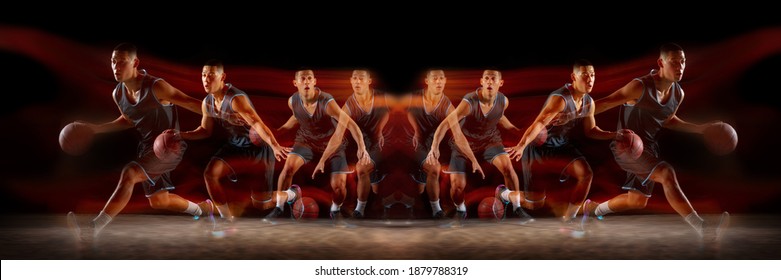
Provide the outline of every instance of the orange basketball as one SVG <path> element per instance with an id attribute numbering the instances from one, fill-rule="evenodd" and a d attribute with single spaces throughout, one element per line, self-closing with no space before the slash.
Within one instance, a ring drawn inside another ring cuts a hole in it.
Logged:
<path id="1" fill-rule="evenodd" d="M 641 138 L 631 130 L 627 129 L 622 129 L 618 131 L 615 139 L 616 145 L 616 149 L 619 155 L 627 156 L 632 159 L 637 159 L 642 155 L 644 147 Z"/>
<path id="2" fill-rule="evenodd" d="M 705 138 L 705 142 L 710 151 L 718 155 L 724 155 L 730 153 L 736 148 L 738 141 L 738 136 L 733 127 L 725 123 L 716 123 L 718 124 L 711 125 L 706 128 L 703 134 Z"/>
<path id="3" fill-rule="evenodd" d="M 313 198 L 309 197 L 303 197 L 293 205 L 293 216 L 297 219 L 314 219 L 318 218 L 319 214 L 319 207 L 317 203 Z"/>
<path id="4" fill-rule="evenodd" d="M 478 207 L 478 217 L 481 219 L 501 219 L 504 214 L 504 206 L 502 202 L 498 201 L 493 197 L 485 197 L 480 203 Z M 494 209 L 498 209 L 498 213 L 494 213 Z"/>
<path id="5" fill-rule="evenodd" d="M 92 142 L 95 133 L 85 124 L 73 122 L 67 125 L 62 129 L 59 135 L 59 143 L 63 151 L 72 155 L 80 155 L 87 151 Z"/>
<path id="6" fill-rule="evenodd" d="M 180 135 L 175 129 L 169 129 L 162 132 L 155 140 L 153 148 L 155 154 L 159 159 L 166 160 L 175 158 L 181 155 L 183 151 L 182 146 L 183 141 Z"/>

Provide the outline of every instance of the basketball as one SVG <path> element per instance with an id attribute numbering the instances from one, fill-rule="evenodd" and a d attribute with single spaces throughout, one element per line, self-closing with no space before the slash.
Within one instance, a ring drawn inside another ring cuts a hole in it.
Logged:
<path id="1" fill-rule="evenodd" d="M 736 148 L 738 141 L 738 136 L 733 127 L 725 123 L 717 123 L 707 127 L 703 133 L 705 138 L 705 142 L 709 150 L 715 154 L 720 155 L 725 155 L 731 152 Z"/>
<path id="2" fill-rule="evenodd" d="M 177 130 L 171 129 L 167 129 L 160 134 L 155 140 L 153 148 L 155 154 L 159 159 L 163 160 L 167 160 L 175 158 L 181 155 L 182 151 L 182 139 L 180 135 Z"/>
<path id="3" fill-rule="evenodd" d="M 59 135 L 59 143 L 62 150 L 66 153 L 72 155 L 80 155 L 87 151 L 94 137 L 94 132 L 85 124 L 74 122 L 65 126 L 61 131 Z"/>
<path id="4" fill-rule="evenodd" d="M 615 139 L 616 147 L 617 152 L 618 150 L 618 155 L 627 156 L 632 159 L 637 159 L 642 155 L 643 151 L 643 143 L 640 137 L 631 130 L 627 129 L 620 129 L 617 134 Z"/>
<path id="5" fill-rule="evenodd" d="M 504 206 L 501 202 L 496 200 L 496 198 L 492 197 L 485 197 L 480 203 L 478 207 L 478 217 L 481 219 L 501 219 L 504 214 Z M 494 212 L 494 206 L 499 212 L 495 216 Z"/>
<path id="6" fill-rule="evenodd" d="M 319 214 L 319 207 L 317 203 L 313 198 L 309 197 L 302 197 L 299 202 L 295 203 L 293 206 L 293 215 L 297 220 L 304 219 L 314 219 L 318 218 Z"/>
<path id="7" fill-rule="evenodd" d="M 261 146 L 265 143 L 255 129 L 251 128 L 250 127 L 249 133 L 249 137 L 252 143 L 256 146 Z"/>
<path id="8" fill-rule="evenodd" d="M 546 142 L 548 134 L 547 133 L 547 128 L 543 128 L 536 137 L 532 143 L 536 146 L 540 146 Z"/>

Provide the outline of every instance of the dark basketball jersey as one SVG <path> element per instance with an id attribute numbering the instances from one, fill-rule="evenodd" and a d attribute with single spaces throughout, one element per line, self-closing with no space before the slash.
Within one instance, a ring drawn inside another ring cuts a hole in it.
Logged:
<path id="1" fill-rule="evenodd" d="M 204 100 L 207 110 L 208 116 L 217 119 L 222 127 L 230 134 L 229 143 L 237 147 L 249 147 L 253 145 L 249 137 L 249 133 L 251 128 L 246 122 L 238 113 L 234 111 L 231 105 L 234 97 L 240 96 L 244 96 L 249 99 L 248 95 L 241 90 L 234 87 L 229 83 L 224 85 L 228 88 L 218 111 L 215 105 L 215 100 L 213 94 L 208 94 Z M 250 101 L 250 106 L 254 107 Z"/>
<path id="2" fill-rule="evenodd" d="M 316 88 L 319 93 L 317 99 L 317 104 L 314 112 L 310 115 L 304 107 L 302 98 L 298 92 L 294 93 L 291 98 L 291 105 L 295 116 L 300 126 L 296 135 L 295 142 L 304 144 L 319 152 L 323 152 L 327 146 L 331 136 L 334 132 L 338 121 L 330 117 L 326 112 L 328 103 L 335 100 L 331 95 Z"/>
<path id="3" fill-rule="evenodd" d="M 463 97 L 463 101 L 470 105 L 469 112 L 464 118 L 461 125 L 463 133 L 468 141 L 471 148 L 475 150 L 486 147 L 493 144 L 501 144 L 501 136 L 499 131 L 497 125 L 503 114 L 506 104 L 506 96 L 499 91 L 489 112 L 482 112 L 480 104 L 478 90 L 467 94 Z"/>
<path id="4" fill-rule="evenodd" d="M 152 148 L 156 137 L 164 131 L 164 130 L 174 128 L 178 129 L 178 121 L 176 107 L 172 104 L 168 105 L 164 105 L 160 103 L 152 91 L 154 83 L 163 79 L 149 75 L 144 69 L 139 71 L 143 75 L 141 84 L 139 97 L 136 104 L 127 99 L 127 88 L 124 83 L 118 83 L 113 92 L 113 97 L 123 115 L 128 118 L 140 134 L 142 138 L 139 144 L 139 157 Z"/>
<path id="5" fill-rule="evenodd" d="M 572 95 L 572 85 L 568 83 L 561 88 L 555 91 L 550 94 L 546 103 L 549 102 L 552 96 L 559 96 L 563 98 L 565 102 L 565 109 L 556 115 L 547 128 L 547 139 L 543 146 L 552 147 L 561 147 L 569 144 L 569 132 L 572 128 L 581 123 L 583 119 L 588 115 L 594 105 L 593 100 L 588 94 L 584 94 L 581 100 L 581 109 L 578 113 L 576 105 Z"/>
<path id="6" fill-rule="evenodd" d="M 669 98 L 665 104 L 661 104 L 658 98 L 653 76 L 656 70 L 652 70 L 650 74 L 634 79 L 640 81 L 643 85 L 643 92 L 641 96 L 634 105 L 623 104 L 620 108 L 618 125 L 618 129 L 629 129 L 635 132 L 643 140 L 644 148 L 654 152 L 658 157 L 658 145 L 656 141 L 656 135 L 661 129 L 665 121 L 676 112 L 682 97 L 682 91 L 679 83 L 673 83 Z"/>
<path id="7" fill-rule="evenodd" d="M 420 102 L 421 106 L 411 106 L 407 109 L 412 115 L 419 129 L 419 137 L 424 146 L 430 146 L 433 141 L 433 137 L 436 130 L 440 124 L 447 116 L 449 112 L 448 110 L 452 104 L 450 100 L 443 94 L 439 102 L 432 108 L 427 108 L 423 99 L 424 94 L 423 91 L 418 91 L 413 94 L 411 98 L 413 103 Z"/>
<path id="8" fill-rule="evenodd" d="M 354 94 L 349 97 L 345 103 L 346 112 L 356 123 L 362 132 L 365 145 L 367 149 L 378 143 L 376 134 L 380 123 L 384 117 L 388 115 L 389 111 L 384 94 L 376 91 L 373 91 L 372 104 L 368 112 L 362 108 L 356 99 Z M 381 105 L 375 103 L 375 100 L 382 101 Z"/>

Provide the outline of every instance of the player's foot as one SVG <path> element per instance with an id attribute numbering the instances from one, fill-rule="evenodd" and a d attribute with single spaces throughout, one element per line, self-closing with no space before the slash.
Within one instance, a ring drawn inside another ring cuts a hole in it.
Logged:
<path id="1" fill-rule="evenodd" d="M 330 212 L 330 216 L 333 222 L 333 225 L 336 227 L 346 227 L 346 223 L 344 222 L 343 217 L 341 213 L 341 211 L 337 210 L 336 211 L 332 211 Z"/>
<path id="2" fill-rule="evenodd" d="M 360 211 L 356 210 L 352 213 L 352 218 L 355 219 L 362 219 L 364 218 L 364 214 Z"/>
<path id="3" fill-rule="evenodd" d="M 217 238 L 223 238 L 231 235 L 236 232 L 236 228 L 234 223 L 235 219 L 232 217 L 228 218 L 222 218 L 216 219 L 215 226 L 211 233 L 212 237 Z"/>
<path id="4" fill-rule="evenodd" d="M 583 238 L 585 235 L 585 229 L 583 224 L 578 219 L 572 218 L 562 218 L 561 222 L 560 232 L 570 237 L 575 238 Z"/>
<path id="5" fill-rule="evenodd" d="M 520 220 L 519 223 L 522 225 L 530 223 L 535 221 L 535 219 L 530 215 L 524 211 L 522 207 L 519 207 L 514 210 L 514 213 L 519 216 Z"/>
<path id="6" fill-rule="evenodd" d="M 283 209 L 279 207 L 275 207 L 271 212 L 264 217 L 262 221 L 265 222 L 269 223 L 273 223 L 273 220 L 278 218 L 283 212 Z"/>
<path id="7" fill-rule="evenodd" d="M 501 194 L 508 189 L 505 185 L 501 184 L 501 185 L 497 186 L 495 190 L 495 200 L 502 203 L 494 203 L 492 206 L 494 216 L 498 221 L 502 221 L 505 217 L 506 209 L 506 205 L 510 202 L 505 200 L 501 196 Z"/>
<path id="8" fill-rule="evenodd" d="M 432 218 L 436 220 L 444 219 L 445 215 L 444 211 L 440 210 L 433 214 Z"/>
<path id="9" fill-rule="evenodd" d="M 467 214 L 467 212 L 465 211 L 456 211 L 453 218 L 454 221 L 451 223 L 451 227 L 456 228 L 464 227 L 463 226 L 463 222 L 465 221 Z"/>
<path id="10" fill-rule="evenodd" d="M 714 226 L 708 223 L 709 222 L 704 222 L 702 228 L 697 232 L 703 241 L 714 242 L 720 242 L 730 224 L 730 214 L 727 212 L 723 212 L 720 218 L 718 226 Z"/>
<path id="11" fill-rule="evenodd" d="M 96 232 L 94 229 L 94 225 L 91 221 L 87 227 L 83 227 L 79 224 L 78 219 L 75 213 L 71 211 L 67 215 L 67 223 L 70 230 L 77 242 L 83 242 L 88 243 L 93 241 L 96 237 Z"/>
<path id="12" fill-rule="evenodd" d="M 292 200 L 288 200 L 287 202 L 288 204 L 291 208 L 298 203 L 303 203 L 302 199 L 302 193 L 301 189 L 298 185 L 294 184 L 290 186 L 289 190 L 293 192 L 295 194 L 295 198 Z M 302 206 L 304 205 L 300 205 L 298 206 Z M 303 209 L 303 208 L 304 207 L 300 208 Z"/>
<path id="13" fill-rule="evenodd" d="M 583 220 L 584 222 L 588 220 L 588 219 L 592 217 L 597 219 L 598 220 L 603 220 L 604 218 L 603 216 L 599 216 L 595 214 L 595 212 L 599 204 L 599 203 L 594 202 L 587 198 L 584 202 L 582 207 L 583 211 Z"/>

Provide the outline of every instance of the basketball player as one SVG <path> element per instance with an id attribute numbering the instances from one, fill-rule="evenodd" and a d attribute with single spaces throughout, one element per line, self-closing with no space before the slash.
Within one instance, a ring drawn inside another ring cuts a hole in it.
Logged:
<path id="1" fill-rule="evenodd" d="M 341 207 L 346 195 L 346 174 L 349 173 L 344 151 L 345 146 L 342 141 L 336 141 L 333 136 L 337 126 L 345 126 L 350 132 L 357 144 L 359 164 L 365 164 L 369 159 L 361 130 L 349 116 L 340 109 L 331 95 L 314 86 L 317 82 L 313 70 L 301 70 L 296 72 L 293 84 L 298 90 L 288 100 L 288 105 L 293 114 L 290 118 L 278 131 L 288 130 L 300 123 L 290 155 L 286 160 L 278 182 L 276 207 L 266 216 L 266 220 L 278 217 L 282 212 L 282 207 L 289 196 L 295 193 L 286 190 L 291 184 L 294 175 L 303 164 L 315 160 L 319 160 L 312 177 L 318 172 L 323 173 L 327 163 L 330 174 L 330 184 L 333 191 L 330 213 L 335 222 L 339 223 L 341 218 Z"/>
<path id="2" fill-rule="evenodd" d="M 210 60 L 202 67 L 202 83 L 207 95 L 204 99 L 201 106 L 203 117 L 200 126 L 191 131 L 181 133 L 182 138 L 186 140 L 202 139 L 211 135 L 216 120 L 230 134 L 227 142 L 212 158 L 209 162 L 204 173 L 205 184 L 212 200 L 221 217 L 229 221 L 233 220 L 220 179 L 231 176 L 235 181 L 237 171 L 242 171 L 248 165 L 262 174 L 262 183 L 251 189 L 251 198 L 253 206 L 259 209 L 265 209 L 264 205 L 270 204 L 273 190 L 274 160 L 286 159 L 290 149 L 280 146 L 274 136 L 255 111 L 254 107 L 247 94 L 229 83 L 225 83 L 226 75 L 222 62 L 215 60 Z M 252 143 L 249 136 L 250 130 L 254 130 L 265 141 L 258 147 Z M 299 192 L 288 197 L 289 203 L 301 197 Z"/>
<path id="3" fill-rule="evenodd" d="M 175 189 L 168 173 L 178 165 L 186 148 L 186 143 L 180 142 L 181 149 L 176 157 L 164 160 L 157 158 L 153 150 L 154 141 L 161 132 L 168 129 L 178 129 L 177 105 L 196 113 L 201 114 L 198 100 L 185 94 L 162 79 L 149 75 L 144 69 L 137 69 L 140 61 L 137 55 L 137 49 L 134 45 L 123 43 L 114 48 L 111 59 L 111 64 L 115 80 L 118 82 L 113 92 L 113 97 L 122 115 L 113 121 L 101 124 L 84 123 L 95 133 L 107 133 L 131 128 L 135 128 L 142 137 L 138 147 L 138 157 L 123 168 L 118 185 L 102 211 L 91 222 L 88 227 L 83 228 L 78 225 L 76 215 L 72 212 L 68 213 L 68 223 L 73 232 L 82 240 L 89 241 L 96 237 L 127 204 L 137 183 L 141 183 L 152 208 L 188 213 L 196 217 L 204 216 L 211 217 L 213 209 L 210 200 L 196 204 L 168 191 Z"/>
<path id="4" fill-rule="evenodd" d="M 591 138 L 605 140 L 615 138 L 615 132 L 606 132 L 596 126 L 594 116 L 594 103 L 589 94 L 593 88 L 595 81 L 595 71 L 593 65 L 585 60 L 579 60 L 574 63 L 570 76 L 573 83 L 568 83 L 550 94 L 540 113 L 532 123 L 525 131 L 517 146 L 505 148 L 511 159 L 519 160 L 523 159 L 524 188 L 525 200 L 532 210 L 543 206 L 546 198 L 545 188 L 540 186 L 541 178 L 553 180 L 561 178 L 562 182 L 571 176 L 576 182 L 575 186 L 570 197 L 568 206 L 561 220 L 568 223 L 575 218 L 589 191 L 593 175 L 590 167 L 584 156 L 570 141 L 570 130 L 582 123 L 585 135 Z M 496 198 L 506 204 L 514 194 L 504 186 L 499 186 L 495 192 Z M 540 145 L 530 145 L 544 128 L 548 134 L 544 143 Z M 554 174 L 556 178 L 547 178 Z M 555 174 L 550 173 L 552 167 Z"/>
<path id="5" fill-rule="evenodd" d="M 352 214 L 353 218 L 359 219 L 364 217 L 370 187 L 376 195 L 378 191 L 378 185 L 382 178 L 378 166 L 381 162 L 381 152 L 384 145 L 384 140 L 383 130 L 389 119 L 389 109 L 385 94 L 371 88 L 372 80 L 370 73 L 365 69 L 353 70 L 350 80 L 353 93 L 346 101 L 342 108 L 358 126 L 362 132 L 366 149 L 371 160 L 362 164 L 356 164 L 357 180 L 357 204 Z M 335 132 L 340 136 L 344 134 L 343 130 Z"/>
<path id="6" fill-rule="evenodd" d="M 622 188 L 628 191 L 602 203 L 597 204 L 588 200 L 584 203 L 584 214 L 600 217 L 606 214 L 634 209 L 643 209 L 652 194 L 655 183 L 661 183 L 665 195 L 672 208 L 702 237 L 708 239 L 718 239 L 722 230 L 728 225 L 729 214 L 724 211 L 719 227 L 706 227 L 704 221 L 693 208 L 681 189 L 672 166 L 659 158 L 659 147 L 656 140 L 656 134 L 663 128 L 692 133 L 702 133 L 708 126 L 721 123 L 715 122 L 699 125 L 687 122 L 679 118 L 676 113 L 684 97 L 684 92 L 679 83 L 681 81 L 686 64 L 686 59 L 683 49 L 678 45 L 670 43 L 661 46 L 657 63 L 659 70 L 653 70 L 647 75 L 634 79 L 622 88 L 607 96 L 596 101 L 595 115 L 620 105 L 619 114 L 618 129 L 630 129 L 640 136 L 644 145 L 643 153 L 636 161 L 623 157 L 619 157 L 615 142 L 611 143 L 611 149 L 619 166 L 627 172 L 627 178 Z"/>
<path id="7" fill-rule="evenodd" d="M 432 218 L 437 219 L 444 218 L 445 214 L 441 207 L 439 198 L 440 192 L 439 178 L 441 169 L 441 164 L 439 160 L 431 162 L 425 160 L 431 148 L 435 132 L 437 128 L 447 116 L 451 112 L 455 109 L 448 97 L 443 93 L 447 80 L 445 73 L 442 69 L 433 69 L 427 71 L 424 81 L 427 87 L 423 90 L 412 94 L 402 103 L 407 104 L 408 119 L 414 131 L 412 141 L 415 157 L 415 162 L 420 170 L 411 176 L 417 182 L 421 193 L 426 190 L 432 210 Z M 453 125 L 450 129 L 451 133 L 458 135 L 454 138 L 467 148 L 468 146 L 459 125 Z M 451 145 L 451 149 L 455 150 L 455 146 Z"/>
<path id="8" fill-rule="evenodd" d="M 503 114 L 509 103 L 504 94 L 498 91 L 504 82 L 500 70 L 484 70 L 480 81 L 482 85 L 473 92 L 466 94 L 461 102 L 438 127 L 435 133 L 431 148 L 426 160 L 429 164 L 433 164 L 438 159 L 439 153 L 438 148 L 444 132 L 452 125 L 462 120 L 461 129 L 468 142 L 468 150 L 460 147 L 452 152 L 450 162 L 449 171 L 451 182 L 451 197 L 456 205 L 455 226 L 459 225 L 466 215 L 466 208 L 464 204 L 464 191 L 466 184 L 465 172 L 467 158 L 472 162 L 473 171 L 482 171 L 474 154 L 481 155 L 483 159 L 495 166 L 503 176 L 505 183 L 510 189 L 518 191 L 518 179 L 508 155 L 504 150 L 498 125 L 506 129 L 517 129 Z M 534 220 L 518 204 L 513 211 L 520 217 L 520 222 L 524 224 Z M 513 202 L 520 201 L 520 198 L 514 198 Z"/>

